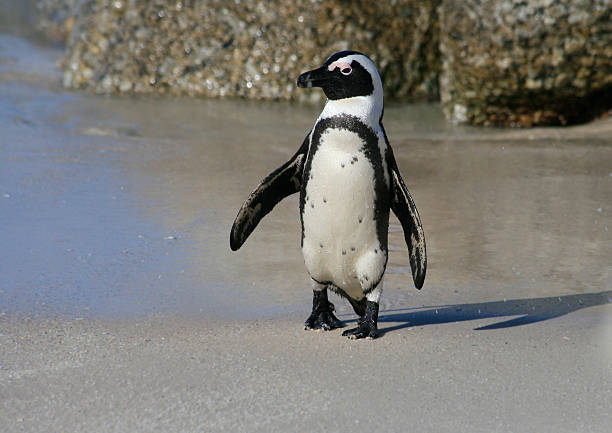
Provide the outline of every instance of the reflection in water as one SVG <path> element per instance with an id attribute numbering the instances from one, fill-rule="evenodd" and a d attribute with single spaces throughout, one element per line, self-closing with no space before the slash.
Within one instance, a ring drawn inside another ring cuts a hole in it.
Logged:
<path id="1" fill-rule="evenodd" d="M 235 100 L 219 101 L 175 99 L 95 97 L 62 92 L 42 77 L 18 81 L 22 61 L 0 63 L 0 122 L 4 135 L 0 184 L 3 245 L 19 245 L 0 250 L 3 265 L 0 311 L 12 312 L 46 311 L 72 315 L 138 314 L 156 312 L 208 313 L 223 316 L 254 317 L 308 311 L 311 294 L 300 251 L 300 233 L 297 197 L 289 197 L 267 216 L 238 253 L 229 252 L 228 233 L 238 208 L 258 180 L 292 156 L 317 116 L 320 107 Z M 394 105 L 385 111 L 385 125 L 404 177 L 420 211 L 427 241 L 430 268 L 422 291 L 413 290 L 404 238 L 392 217 L 389 264 L 382 303 L 382 312 L 424 305 L 455 305 L 487 311 L 490 317 L 512 313 L 499 299 L 522 299 L 531 308 L 530 298 L 555 299 L 586 299 L 612 287 L 612 129 L 610 120 L 575 128 L 510 131 L 453 127 L 445 122 L 437 105 Z M 21 44 L 30 65 L 50 63 L 37 49 Z M 0 38 L 0 59 L 19 55 L 8 51 L 14 44 Z M 426 322 L 431 313 L 421 312 L 404 317 L 407 321 Z M 453 321 L 472 316 L 444 309 Z M 335 299 L 340 314 L 349 312 L 348 303 Z"/>

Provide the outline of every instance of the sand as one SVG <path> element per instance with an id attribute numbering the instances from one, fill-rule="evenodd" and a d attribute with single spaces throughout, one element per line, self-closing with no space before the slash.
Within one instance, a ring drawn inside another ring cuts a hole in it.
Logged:
<path id="1" fill-rule="evenodd" d="M 601 320 L 612 312 L 609 304 L 530 326 L 475 331 L 474 327 L 500 321 L 490 319 L 444 323 L 411 326 L 410 322 L 382 322 L 381 330 L 397 328 L 372 341 L 353 341 L 340 337 L 340 330 L 325 333 L 301 330 L 300 317 L 249 321 L 216 321 L 172 317 L 106 321 L 28 320 L 13 319 L 0 321 L 2 355 L 0 423 L 2 431 L 52 432 L 67 431 L 231 431 L 235 432 L 374 431 L 489 432 L 493 431 L 582 432 L 605 432 L 609 430 L 612 383 L 612 327 Z"/>
<path id="2" fill-rule="evenodd" d="M 60 88 L 56 65 L 60 52 L 4 35 L 0 39 L 0 333 L 0 432 L 53 432 L 218 431 L 239 432 L 377 431 L 401 432 L 609 432 L 612 408 L 612 120 L 574 127 L 513 131 L 462 128 L 446 124 L 438 105 L 388 106 L 384 119 L 400 168 L 420 211 L 428 244 L 429 270 L 423 291 L 413 290 L 404 238 L 395 219 L 390 228 L 390 256 L 380 314 L 381 337 L 372 341 L 349 341 L 337 330 L 326 333 L 302 330 L 312 298 L 299 249 L 299 221 L 295 196 L 281 203 L 261 224 L 237 254 L 228 249 L 229 228 L 240 204 L 260 179 L 291 156 L 316 117 L 317 106 L 178 99 L 109 98 L 66 92 Z M 332 296 L 340 318 L 350 327 L 355 318 L 346 302 Z"/>

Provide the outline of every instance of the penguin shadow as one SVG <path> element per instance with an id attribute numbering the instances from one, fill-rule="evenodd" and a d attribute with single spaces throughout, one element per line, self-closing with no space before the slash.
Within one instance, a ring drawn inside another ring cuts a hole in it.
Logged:
<path id="1" fill-rule="evenodd" d="M 585 308 L 612 303 L 612 290 L 595 293 L 590 293 L 552 297 L 518 299 L 468 304 L 432 306 L 410 309 L 386 310 L 379 316 L 379 323 L 391 322 L 399 324 L 379 329 L 379 336 L 404 328 L 428 325 L 496 318 L 513 317 L 506 320 L 475 328 L 473 330 L 490 330 L 515 327 L 543 321 L 566 315 Z"/>

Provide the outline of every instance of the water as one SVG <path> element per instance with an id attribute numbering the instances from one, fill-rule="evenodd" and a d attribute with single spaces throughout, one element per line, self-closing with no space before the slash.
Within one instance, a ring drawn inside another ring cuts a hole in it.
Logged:
<path id="1" fill-rule="evenodd" d="M 101 97 L 61 90 L 57 65 L 61 51 L 38 47 L 19 37 L 2 35 L 0 45 L 0 314 L 57 315 L 72 317 L 137 315 L 161 313 L 198 314 L 249 318 L 308 312 L 312 298 L 300 251 L 300 232 L 297 196 L 288 198 L 266 217 L 239 252 L 229 251 L 229 231 L 237 210 L 258 181 L 289 158 L 299 146 L 318 114 L 320 107 L 240 101 Z M 471 315 L 498 316 L 515 308 L 517 316 L 547 307 L 552 314 L 609 302 L 612 285 L 612 124 L 609 120 L 576 127 L 516 131 L 459 127 L 446 123 L 438 106 L 390 104 L 385 110 L 385 125 L 406 182 L 420 211 L 428 246 L 429 267 L 423 291 L 414 291 L 403 234 L 394 216 L 390 230 L 390 257 L 382 304 L 383 310 L 401 316 L 404 312 L 422 308 L 424 321 L 434 309 L 448 321 Z M 346 302 L 334 298 L 340 313 L 350 318 Z M 567 308 L 559 310 L 560 296 Z M 506 299 L 513 307 L 500 307 Z"/>

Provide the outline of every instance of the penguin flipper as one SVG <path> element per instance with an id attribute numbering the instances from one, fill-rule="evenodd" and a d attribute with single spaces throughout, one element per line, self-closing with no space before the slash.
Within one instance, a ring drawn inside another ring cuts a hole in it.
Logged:
<path id="1" fill-rule="evenodd" d="M 418 212 L 413 200 L 402 178 L 393 155 L 390 147 L 390 165 L 389 163 L 391 181 L 392 185 L 391 190 L 391 208 L 401 223 L 404 233 L 405 240 L 409 250 L 410 260 L 414 283 L 417 289 L 421 289 L 425 279 L 427 263 L 425 237 Z"/>
<path id="2" fill-rule="evenodd" d="M 261 181 L 259 185 L 253 190 L 238 212 L 231 229 L 230 238 L 230 247 L 232 251 L 238 250 L 256 227 L 262 218 L 266 215 L 284 198 L 300 190 L 304 165 L 308 148 L 309 141 L 307 136 L 300 148 L 292 158 Z"/>

